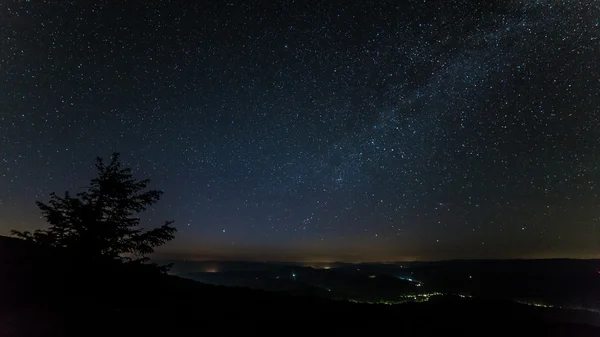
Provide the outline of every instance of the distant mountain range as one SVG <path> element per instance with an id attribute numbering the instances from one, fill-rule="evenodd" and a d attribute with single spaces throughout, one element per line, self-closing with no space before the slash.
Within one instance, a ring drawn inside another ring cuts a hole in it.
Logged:
<path id="1" fill-rule="evenodd" d="M 528 303 L 600 310 L 600 260 L 554 259 L 538 260 L 457 260 L 433 262 L 371 263 L 352 264 L 342 263 L 320 264 L 269 263 L 234 261 L 229 262 L 217 261 L 171 261 L 173 274 L 210 284 L 245 287 L 264 290 L 297 292 L 301 289 L 311 294 L 329 298 L 372 302 L 376 301 L 399 302 L 405 301 L 411 295 L 439 293 L 472 296 L 487 299 L 516 300 Z"/>

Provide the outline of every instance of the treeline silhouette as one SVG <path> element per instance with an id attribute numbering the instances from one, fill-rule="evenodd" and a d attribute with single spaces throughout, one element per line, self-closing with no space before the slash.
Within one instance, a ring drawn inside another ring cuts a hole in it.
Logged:
<path id="1" fill-rule="evenodd" d="M 137 264 L 148 262 L 147 255 L 153 253 L 155 248 L 174 238 L 175 228 L 171 225 L 173 221 L 168 221 L 160 227 L 148 230 L 139 227 L 140 219 L 137 214 L 144 211 L 159 200 L 163 192 L 158 190 L 147 190 L 150 179 L 138 180 L 133 177 L 132 169 L 123 165 L 119 153 L 114 153 L 108 165 L 100 156 L 96 160 L 97 176 L 92 179 L 84 191 L 76 193 L 74 197 L 67 191 L 62 198 L 53 192 L 48 203 L 37 201 L 36 203 L 49 225 L 49 229 L 39 229 L 34 232 L 12 230 L 12 235 L 40 245 L 64 250 L 66 254 L 72 254 L 85 263 L 98 263 L 102 264 L 118 262 Z M 167 270 L 154 265 L 162 272 Z"/>

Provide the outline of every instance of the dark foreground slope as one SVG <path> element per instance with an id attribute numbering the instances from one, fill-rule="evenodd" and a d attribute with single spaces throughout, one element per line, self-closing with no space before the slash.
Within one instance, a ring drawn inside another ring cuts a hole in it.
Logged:
<path id="1" fill-rule="evenodd" d="M 125 267 L 118 265 L 89 265 L 51 251 L 32 246 L 19 240 L 0 237 L 0 290 L 0 334 L 8 336 L 61 335 L 85 336 L 90 335 L 195 335 L 220 333 L 227 336 L 239 333 L 246 335 L 315 335 L 351 333 L 389 333 L 397 335 L 447 335 L 458 332 L 462 335 L 488 336 L 498 335 L 591 336 L 600 336 L 600 330 L 584 324 L 565 323 L 561 313 L 503 302 L 484 302 L 451 298 L 439 298 L 426 303 L 387 306 L 337 302 L 308 297 L 295 297 L 285 294 L 205 285 L 197 282 L 172 276 L 154 274 L 141 267 Z"/>

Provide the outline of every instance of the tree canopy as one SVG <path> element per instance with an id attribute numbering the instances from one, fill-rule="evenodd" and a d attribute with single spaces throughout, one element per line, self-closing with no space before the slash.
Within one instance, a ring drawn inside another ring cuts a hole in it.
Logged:
<path id="1" fill-rule="evenodd" d="M 174 238 L 175 228 L 171 225 L 173 221 L 166 221 L 162 226 L 148 230 L 140 227 L 140 219 L 137 215 L 159 200 L 163 192 L 158 190 L 147 189 L 151 179 L 138 180 L 133 177 L 132 170 L 121 163 L 119 153 L 114 153 L 108 165 L 99 156 L 96 160 L 97 177 L 93 178 L 83 192 L 78 192 L 74 197 L 67 191 L 62 198 L 53 192 L 48 203 L 35 201 L 49 225 L 48 229 L 37 230 L 32 233 L 28 231 L 22 232 L 13 230 L 12 235 L 44 245 L 72 250 L 82 257 L 89 259 L 109 259 L 140 262 L 147 261 L 146 255 L 154 252 L 154 248 L 161 245 Z"/>

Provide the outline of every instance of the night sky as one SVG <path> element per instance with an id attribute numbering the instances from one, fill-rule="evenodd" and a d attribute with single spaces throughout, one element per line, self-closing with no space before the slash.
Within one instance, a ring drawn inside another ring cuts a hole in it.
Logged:
<path id="1" fill-rule="evenodd" d="M 78 191 L 93 175 L 94 158 L 118 152 L 139 178 L 153 178 L 153 186 L 166 191 L 160 202 L 142 218 L 149 228 L 173 219 L 179 231 L 175 240 L 159 250 L 159 256 L 190 259 L 227 259 L 321 261 L 376 261 L 472 258 L 597 257 L 600 251 L 600 2 L 591 0 L 482 2 L 476 1 L 319 1 L 33 1 L 1 1 L 0 15 L 0 234 L 8 234 L 10 229 L 31 230 L 45 226 L 34 200 L 48 200 L 49 192 Z"/>

